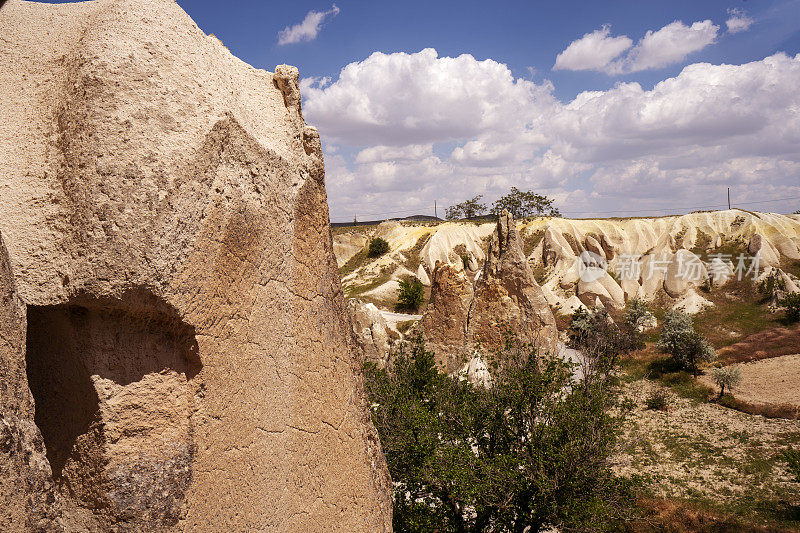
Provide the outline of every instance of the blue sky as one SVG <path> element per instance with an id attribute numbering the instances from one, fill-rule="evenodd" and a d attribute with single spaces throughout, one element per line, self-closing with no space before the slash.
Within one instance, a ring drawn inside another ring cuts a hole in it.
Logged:
<path id="1" fill-rule="evenodd" d="M 479 194 L 490 203 L 513 186 L 552 195 L 564 215 L 577 217 L 667 214 L 722 205 L 730 186 L 735 206 L 786 213 L 800 209 L 800 0 L 513 2 L 358 1 L 292 2 L 177 0 L 205 33 L 213 33 L 237 56 L 256 67 L 270 70 L 284 62 L 300 68 L 304 118 L 320 130 L 326 162 L 326 179 L 332 221 L 432 213 L 434 201 L 442 208 Z"/>
<path id="2" fill-rule="evenodd" d="M 760 59 L 779 51 L 797 53 L 800 49 L 800 2 L 710 1 L 620 1 L 604 2 L 586 1 L 494 2 L 476 1 L 454 2 L 410 1 L 403 2 L 336 1 L 341 13 L 326 21 L 316 40 L 280 46 L 276 34 L 286 26 L 300 22 L 309 11 L 327 11 L 333 2 L 284 3 L 241 0 L 224 4 L 203 0 L 178 0 L 180 4 L 204 31 L 217 35 L 236 56 L 259 68 L 272 69 L 277 64 L 286 63 L 298 66 L 303 76 L 335 76 L 346 64 L 363 59 L 373 52 L 413 52 L 432 47 L 442 56 L 472 55 L 477 59 L 492 59 L 506 63 L 516 77 L 530 77 L 528 66 L 536 69 L 535 79 L 553 80 L 558 98 L 569 99 L 584 90 L 603 90 L 611 87 L 619 78 L 592 73 L 555 72 L 551 70 L 556 57 L 571 41 L 608 23 L 615 33 L 640 36 L 649 29 L 656 29 L 676 20 L 687 22 L 709 19 L 723 25 L 731 8 L 742 8 L 759 23 L 752 31 L 723 37 L 717 44 L 692 55 L 689 60 L 737 64 Z M 649 85 L 680 72 L 685 62 L 654 72 L 643 72 L 624 78 Z"/>

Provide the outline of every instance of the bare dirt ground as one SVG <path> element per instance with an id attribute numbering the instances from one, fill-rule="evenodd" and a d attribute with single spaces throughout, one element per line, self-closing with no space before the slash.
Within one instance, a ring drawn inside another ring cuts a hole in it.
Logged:
<path id="1" fill-rule="evenodd" d="M 800 406 L 800 355 L 795 354 L 776 357 L 746 363 L 739 365 L 743 381 L 732 391 L 736 399 L 751 404 L 764 404 Z M 700 382 L 716 390 L 716 386 L 711 378 L 709 371 L 698 378 Z"/>
<path id="2" fill-rule="evenodd" d="M 617 473 L 628 476 L 642 474 L 646 485 L 656 497 L 694 501 L 742 516 L 758 515 L 784 521 L 800 501 L 800 485 L 792 479 L 780 454 L 781 450 L 800 444 L 800 421 L 767 418 L 677 396 L 674 392 L 655 381 L 644 379 L 622 385 L 622 398 L 631 398 L 637 405 L 625 420 L 614 467 Z M 645 404 L 647 398 L 659 390 L 668 396 L 668 411 L 647 410 Z"/>

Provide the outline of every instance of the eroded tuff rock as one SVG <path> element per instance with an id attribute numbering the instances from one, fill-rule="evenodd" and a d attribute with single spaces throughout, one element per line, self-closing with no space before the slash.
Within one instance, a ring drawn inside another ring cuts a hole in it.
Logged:
<path id="1" fill-rule="evenodd" d="M 464 274 L 456 271 L 452 266 L 439 264 L 434 271 L 430 301 L 422 320 L 423 334 L 430 348 L 436 352 L 437 360 L 449 374 L 457 370 L 464 364 L 463 358 L 477 348 L 486 351 L 493 351 L 501 346 L 506 331 L 513 332 L 520 341 L 535 343 L 544 351 L 554 350 L 557 333 L 553 314 L 530 269 L 522 250 L 520 237 L 511 215 L 504 211 L 500 216 L 491 238 L 483 267 L 477 276 L 474 286 Z"/>
<path id="2" fill-rule="evenodd" d="M 60 496 L 54 486 L 41 433 L 34 423 L 34 411 L 33 398 L 26 384 L 25 346 L 26 342 L 25 319 L 25 306 L 17 293 L 8 255 L 0 233 L 0 510 L 0 531 L 45 530 L 59 531 L 63 527 L 60 518 Z"/>
<path id="3" fill-rule="evenodd" d="M 347 310 L 361 360 L 377 364 L 381 368 L 386 367 L 391 347 L 391 338 L 387 322 L 375 305 L 371 303 L 366 303 L 354 298 L 347 300 Z"/>
<path id="4" fill-rule="evenodd" d="M 275 74 L 247 66 L 201 29 L 171 0 L 108 0 L 56 5 L 9 0 L 0 7 L 0 100 L 4 115 L 0 136 L 0 229 L 8 253 L 0 249 L 0 371 L 0 530 L 263 531 L 383 531 L 391 529 L 390 482 L 375 431 L 370 423 L 332 248 L 319 135 L 302 120 L 297 69 L 280 65 Z"/>
<path id="5" fill-rule="evenodd" d="M 554 353 L 557 332 L 553 314 L 541 290 L 534 278 L 522 249 L 521 240 L 512 216 L 505 210 L 498 218 L 496 229 L 491 238 L 485 262 L 475 284 L 475 297 L 470 309 L 468 333 L 473 343 L 479 343 L 489 349 L 501 346 L 506 329 L 513 332 L 520 341 L 538 344 L 542 350 Z"/>
<path id="6" fill-rule="evenodd" d="M 584 301 L 618 308 L 633 297 L 644 299 L 665 298 L 677 303 L 697 293 L 697 280 L 683 285 L 675 274 L 670 282 L 674 297 L 665 288 L 665 274 L 671 263 L 686 252 L 691 252 L 706 264 L 714 291 L 741 273 L 739 255 L 759 255 L 761 272 L 769 265 L 777 266 L 800 259 L 800 216 L 732 210 L 690 213 L 686 215 L 639 219 L 588 219 L 536 218 L 517 222 L 529 262 L 543 280 L 540 287 L 555 313 L 568 314 Z M 408 260 L 419 261 L 430 274 L 437 259 L 461 270 L 462 256 L 469 255 L 470 271 L 484 260 L 489 239 L 496 224 L 445 222 L 437 225 L 404 223 L 383 234 L 394 253 L 366 261 L 342 279 L 346 288 L 363 287 L 400 268 Z M 606 263 L 612 276 L 595 283 L 588 281 L 581 283 L 577 265 L 585 251 Z M 371 230 L 353 228 L 352 233 L 364 235 Z M 743 274 L 752 263 L 747 259 Z M 418 251 L 419 242 L 428 243 Z M 335 241 L 344 241 L 345 237 L 337 236 Z M 671 268 L 677 275 L 677 262 Z M 715 263 L 715 255 L 723 255 Z"/>
<path id="7" fill-rule="evenodd" d="M 474 290 L 472 284 L 463 272 L 458 271 L 452 266 L 446 263 L 437 262 L 432 275 L 431 297 L 421 320 L 422 332 L 427 344 L 427 348 L 435 353 L 437 361 L 445 371 L 451 372 L 460 367 L 469 345 L 468 324 L 470 307 L 474 299 Z"/>

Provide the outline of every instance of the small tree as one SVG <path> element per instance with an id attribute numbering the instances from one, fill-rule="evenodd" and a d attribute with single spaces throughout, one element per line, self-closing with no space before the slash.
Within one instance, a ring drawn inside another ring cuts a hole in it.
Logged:
<path id="1" fill-rule="evenodd" d="M 788 293 L 780 303 L 785 307 L 786 319 L 788 322 L 793 323 L 800 321 L 800 293 Z"/>
<path id="2" fill-rule="evenodd" d="M 670 354 L 674 354 L 680 351 L 684 336 L 693 332 L 692 317 L 684 312 L 675 310 L 671 310 L 666 312 L 659 340 L 657 346 L 662 351 Z"/>
<path id="3" fill-rule="evenodd" d="M 713 360 L 716 356 L 714 350 L 704 337 L 694 331 L 691 316 L 679 310 L 671 310 L 666 313 L 662 330 L 657 346 L 661 351 L 670 354 L 672 361 L 679 369 L 689 371 L 696 376 L 699 371 L 699 364 Z"/>
<path id="4" fill-rule="evenodd" d="M 554 200 L 543 195 L 537 194 L 532 191 L 523 192 L 512 186 L 510 193 L 500 198 L 493 203 L 491 213 L 498 216 L 504 209 L 513 215 L 515 219 L 534 216 L 549 216 L 556 217 L 560 216 L 559 210 L 553 206 Z"/>
<path id="5" fill-rule="evenodd" d="M 371 239 L 369 246 L 368 253 L 368 257 L 378 257 L 385 254 L 389 251 L 389 243 L 384 239 L 380 237 L 376 237 Z"/>
<path id="6" fill-rule="evenodd" d="M 653 320 L 653 315 L 651 314 L 645 301 L 638 298 L 634 298 L 627 303 L 624 319 L 630 328 L 637 332 L 645 329 L 649 322 Z"/>
<path id="7" fill-rule="evenodd" d="M 590 311 L 581 306 L 573 314 L 569 330 L 570 339 L 572 346 L 580 350 L 585 356 L 584 364 L 590 366 L 593 372 L 605 373 L 616 365 L 619 357 L 635 349 L 640 348 L 643 344 L 637 331 L 626 322 L 618 325 L 613 322 L 605 309 Z"/>
<path id="8" fill-rule="evenodd" d="M 421 307 L 424 300 L 424 285 L 416 278 L 408 278 L 400 281 L 398 291 L 398 302 L 397 307 L 403 309 L 416 310 Z"/>
<path id="9" fill-rule="evenodd" d="M 765 279 L 760 282 L 758 289 L 765 297 L 770 299 L 774 304 L 781 293 L 782 294 L 786 289 L 786 283 L 779 271 L 773 270 Z"/>
<path id="10" fill-rule="evenodd" d="M 453 220 L 464 218 L 468 219 L 479 216 L 485 213 L 487 208 L 486 204 L 480 203 L 480 200 L 484 197 L 481 195 L 476 195 L 476 196 L 459 204 L 449 207 L 446 211 L 446 219 Z"/>
<path id="11" fill-rule="evenodd" d="M 715 368 L 712 372 L 712 378 L 716 384 L 720 387 L 719 399 L 724 396 L 726 387 L 729 391 L 741 382 L 741 371 L 739 367 L 734 365 L 720 368 Z"/>

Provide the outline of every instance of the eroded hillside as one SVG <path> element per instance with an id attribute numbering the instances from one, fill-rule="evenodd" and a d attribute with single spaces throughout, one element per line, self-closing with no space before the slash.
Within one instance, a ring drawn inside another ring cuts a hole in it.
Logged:
<path id="1" fill-rule="evenodd" d="M 790 289 L 796 288 L 800 265 L 800 216 L 750 212 L 734 209 L 657 218 L 607 219 L 573 219 L 551 218 L 521 220 L 517 225 L 529 263 L 554 312 L 567 315 L 580 305 L 621 308 L 631 298 L 653 299 L 694 312 L 713 304 L 709 295 L 714 289 L 733 279 L 750 277 L 760 280 L 772 272 L 781 277 Z M 360 298 L 387 309 L 394 306 L 399 279 L 414 275 L 428 286 L 437 260 L 474 277 L 484 261 L 489 238 L 495 226 L 493 221 L 471 222 L 413 223 L 392 221 L 370 227 L 336 228 L 334 238 L 334 249 L 347 296 Z M 388 241 L 390 249 L 384 256 L 368 258 L 366 249 L 370 239 L 378 236 Z"/>

